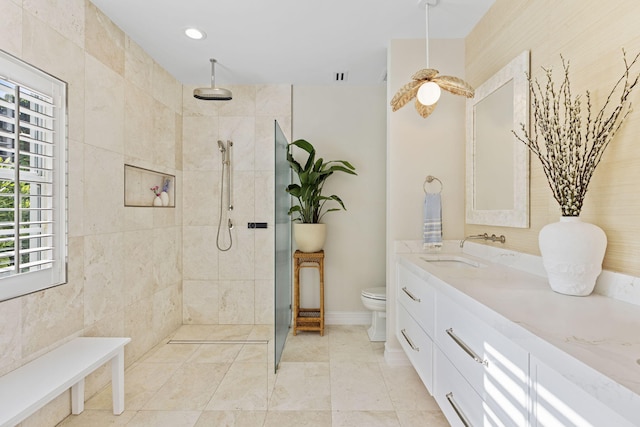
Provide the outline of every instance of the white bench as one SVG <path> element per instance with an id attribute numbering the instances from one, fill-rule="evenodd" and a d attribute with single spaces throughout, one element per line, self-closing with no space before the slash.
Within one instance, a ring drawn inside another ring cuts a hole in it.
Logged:
<path id="1" fill-rule="evenodd" d="M 119 416 L 124 410 L 124 346 L 132 340 L 128 338 L 94 337 L 80 337 L 72 340 L 5 375 L 0 378 L 0 427 L 15 426 L 66 390 L 71 388 L 72 414 L 80 414 L 84 409 L 84 377 L 111 360 L 112 378 L 113 413 Z"/>

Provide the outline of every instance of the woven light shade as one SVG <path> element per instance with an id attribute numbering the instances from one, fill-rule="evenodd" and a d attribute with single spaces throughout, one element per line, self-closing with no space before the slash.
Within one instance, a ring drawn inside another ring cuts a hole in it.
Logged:
<path id="1" fill-rule="evenodd" d="M 452 76 L 438 76 L 439 71 L 429 67 L 429 32 L 428 28 L 429 20 L 429 2 L 425 4 L 426 26 L 426 54 L 427 68 L 420 70 L 413 75 L 411 81 L 400 88 L 393 98 L 390 103 L 394 112 L 406 105 L 408 102 L 417 97 L 421 87 L 428 82 L 432 82 L 442 89 L 451 93 L 469 98 L 473 98 L 474 94 L 474 88 L 462 79 Z M 434 110 L 439 96 L 427 97 L 428 101 L 424 104 L 416 98 L 415 107 L 419 114 L 424 118 L 428 117 Z"/>

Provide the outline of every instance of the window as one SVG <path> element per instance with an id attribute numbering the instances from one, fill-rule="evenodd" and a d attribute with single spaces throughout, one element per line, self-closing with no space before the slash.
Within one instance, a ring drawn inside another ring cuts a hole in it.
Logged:
<path id="1" fill-rule="evenodd" d="M 59 80 L 5 53 L 0 50 L 0 301 L 12 298 L 61 284 L 66 282 L 66 83 Z"/>

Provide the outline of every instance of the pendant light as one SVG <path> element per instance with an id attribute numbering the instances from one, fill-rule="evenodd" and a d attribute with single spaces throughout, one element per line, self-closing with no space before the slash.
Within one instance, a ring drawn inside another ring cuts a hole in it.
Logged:
<path id="1" fill-rule="evenodd" d="M 428 117 L 434 110 L 437 103 L 440 97 L 442 89 L 457 95 L 461 95 L 470 98 L 474 97 L 474 89 L 462 79 L 451 76 L 438 76 L 438 70 L 429 68 L 429 9 L 430 5 L 437 6 L 437 0 L 421 0 L 418 4 L 425 3 L 426 39 L 426 64 L 427 68 L 420 70 L 412 76 L 412 81 L 400 88 L 391 101 L 392 110 L 396 111 L 401 108 L 414 98 L 416 98 L 415 107 L 419 114 L 424 118 Z"/>

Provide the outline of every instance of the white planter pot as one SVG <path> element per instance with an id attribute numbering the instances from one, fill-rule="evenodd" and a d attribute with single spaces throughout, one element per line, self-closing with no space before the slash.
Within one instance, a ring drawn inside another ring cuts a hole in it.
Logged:
<path id="1" fill-rule="evenodd" d="M 305 252 L 317 252 L 323 249 L 326 238 L 326 224 L 314 224 L 294 223 L 293 227 L 294 231 L 294 239 L 298 250 Z"/>
<path id="2" fill-rule="evenodd" d="M 602 269 L 602 264 L 607 244 L 607 239 L 603 230 L 596 225 L 580 221 L 580 217 L 562 217 L 559 222 L 546 225 L 541 230 L 539 234 L 539 244 L 544 266 L 547 272 L 550 286 L 556 292 L 568 295 L 583 296 L 591 294 L 595 286 L 596 280 Z"/>
<path id="3" fill-rule="evenodd" d="M 162 206 L 162 201 L 160 197 L 156 195 L 153 201 L 153 206 Z"/>

